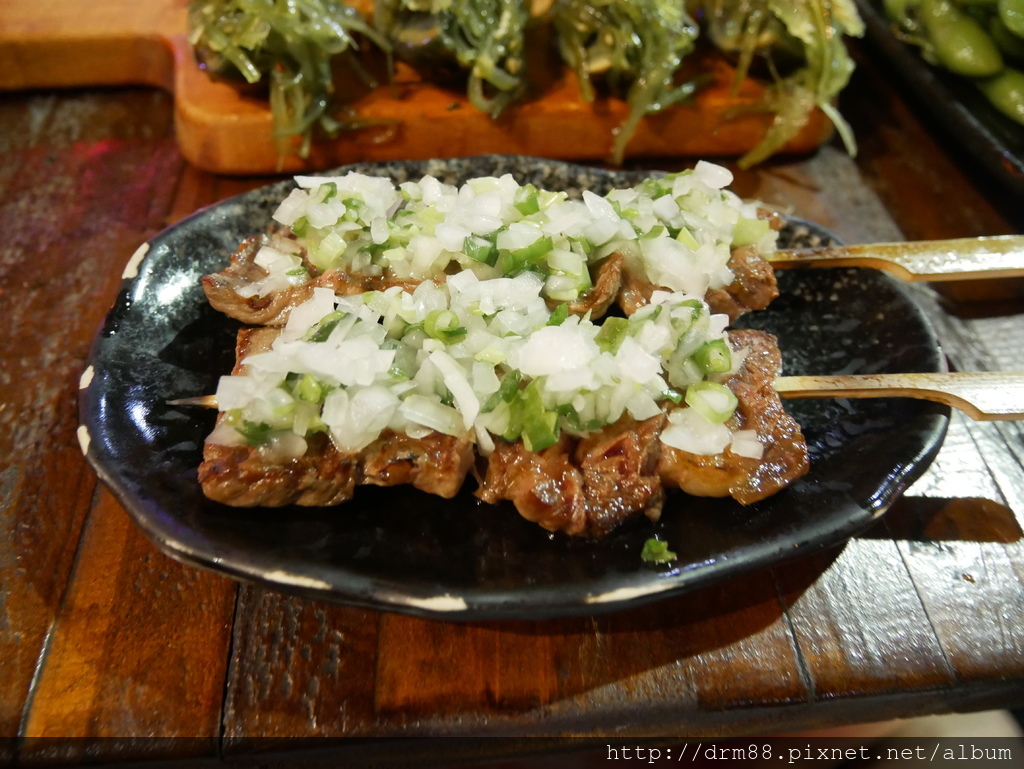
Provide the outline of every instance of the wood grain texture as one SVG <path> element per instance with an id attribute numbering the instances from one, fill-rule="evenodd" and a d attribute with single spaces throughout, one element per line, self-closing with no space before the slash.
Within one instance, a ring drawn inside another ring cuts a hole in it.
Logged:
<path id="1" fill-rule="evenodd" d="M 812 586 L 797 595 L 786 582 L 782 588 L 787 597 L 788 613 L 796 640 L 805 661 L 815 699 L 827 700 L 839 697 L 869 697 L 900 689 L 913 680 L 913 688 L 930 689 L 950 687 L 952 675 L 940 652 L 939 646 L 898 549 L 893 541 L 856 538 L 850 541 Z"/>
<path id="2" fill-rule="evenodd" d="M 146 539 L 113 497 L 104 489 L 88 519 L 65 600 L 57 613 L 34 688 L 29 716 L 21 728 L 28 743 L 21 756 L 31 758 L 37 750 L 52 756 L 55 738 L 83 738 L 65 743 L 66 758 L 169 757 L 167 743 L 139 741 L 125 746 L 115 739 L 131 735 L 188 738 L 172 745 L 177 756 L 215 755 L 231 634 L 236 584 L 224 577 L 195 570 L 162 556 Z"/>
<path id="3" fill-rule="evenodd" d="M 137 244 L 155 230 L 181 161 L 171 142 L 139 145 L 113 139 L 90 145 L 70 144 L 61 129 L 66 116 L 36 101 L 36 107 L 50 120 L 24 132 L 25 119 L 0 110 L 7 150 L 0 174 L 0 224 L 5 234 L 0 263 L 5 321 L 0 350 L 0 506 L 5 511 L 0 518 L 0 655 L 8 662 L 0 667 L 0 688 L 13 693 L 0 706 L 0 720 L 4 733 L 16 733 L 37 661 L 63 596 L 85 516 L 95 488 L 95 477 L 76 448 L 76 392 L 91 338 L 116 290 L 121 267 Z M 122 201 L 116 208 L 109 205 L 114 196 Z"/>
<path id="4" fill-rule="evenodd" d="M 8 89 L 135 84 L 170 86 L 173 72 L 173 53 L 166 34 L 184 31 L 186 24 L 186 4 L 177 2 L 129 2 L 125 0 L 91 3 L 87 7 L 73 8 L 61 0 L 10 0 L 0 11 L 0 89 Z"/>
<path id="5" fill-rule="evenodd" d="M 241 590 L 235 623 L 233 657 L 226 688 L 227 694 L 224 715 L 225 750 L 230 753 L 251 750 L 254 743 L 270 748 L 276 740 L 297 736 L 326 737 L 356 737 L 374 734 L 376 723 L 374 681 L 374 663 L 379 643 L 378 612 L 314 602 L 247 586 Z"/>
<path id="6" fill-rule="evenodd" d="M 298 733 L 335 737 L 373 737 L 600 734 L 612 728 L 639 735 L 661 734 L 686 727 L 720 731 L 751 703 L 751 691 L 758 691 L 757 701 L 781 706 L 808 702 L 808 692 L 772 580 L 762 575 L 648 607 L 591 619 L 457 624 L 336 607 L 246 589 L 239 604 L 234 662 L 228 684 L 229 698 L 225 724 L 229 745 L 273 745 L 275 738 Z"/>

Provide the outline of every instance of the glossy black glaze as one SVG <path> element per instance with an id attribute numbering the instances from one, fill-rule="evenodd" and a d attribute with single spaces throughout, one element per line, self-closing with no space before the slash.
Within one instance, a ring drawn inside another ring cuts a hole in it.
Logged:
<path id="1" fill-rule="evenodd" d="M 221 269 L 240 240 L 266 228 L 271 210 L 292 186 L 290 180 L 204 209 L 152 239 L 135 277 L 129 277 L 96 339 L 80 399 L 81 421 L 88 438 L 87 458 L 151 539 L 172 557 L 277 589 L 347 603 L 449 619 L 518 618 L 595 614 L 661 598 L 841 542 L 869 524 L 923 471 L 940 446 L 948 420 L 948 408 L 909 399 L 788 401 L 788 407 L 804 427 L 812 453 L 812 473 L 778 495 L 745 509 L 733 501 L 698 499 L 671 493 L 659 524 L 642 521 L 597 544 L 553 536 L 520 518 L 511 507 L 478 503 L 469 488 L 451 502 L 407 488 L 359 488 L 353 501 L 335 508 L 234 509 L 205 500 L 196 479 L 202 444 L 216 416 L 208 409 L 168 406 L 168 400 L 213 392 L 218 377 L 231 369 L 236 326 L 209 308 L 200 286 L 201 275 Z M 795 270 L 781 273 L 782 295 L 768 310 L 746 316 L 743 325 L 764 328 L 779 336 L 787 374 L 940 371 L 945 366 L 934 333 L 904 287 L 882 273 L 853 270 Z M 506 172 L 549 188 L 608 190 L 610 186 L 636 183 L 639 173 L 607 172 L 530 158 L 486 157 L 458 160 L 352 166 L 403 180 L 430 172 L 448 181 Z M 653 567 L 640 560 L 641 546 L 654 535 L 666 541 L 679 558 L 667 566 Z M 815 244 L 832 238 L 813 224 L 793 220 L 783 232 L 786 245 Z"/>

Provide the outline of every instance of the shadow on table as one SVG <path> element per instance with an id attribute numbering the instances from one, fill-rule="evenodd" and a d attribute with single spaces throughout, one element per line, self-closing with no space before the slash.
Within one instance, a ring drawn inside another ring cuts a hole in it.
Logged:
<path id="1" fill-rule="evenodd" d="M 939 498 L 906 496 L 898 500 L 883 518 L 858 537 L 868 539 L 893 539 L 920 542 L 946 542 L 951 541 L 1013 543 L 1019 541 L 1024 535 L 1013 511 L 1005 505 L 981 497 L 955 498 Z"/>

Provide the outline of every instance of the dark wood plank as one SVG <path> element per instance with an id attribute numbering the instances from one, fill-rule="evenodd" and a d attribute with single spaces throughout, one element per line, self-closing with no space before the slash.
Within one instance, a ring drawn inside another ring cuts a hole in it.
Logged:
<path id="1" fill-rule="evenodd" d="M 733 719 L 730 713 L 753 702 L 806 702 L 807 690 L 772 581 L 761 576 L 620 614 L 580 619 L 459 624 L 335 607 L 246 588 L 239 606 L 225 725 L 229 744 L 293 734 L 315 734 L 334 737 L 375 736 L 596 733 L 614 728 L 654 734 L 686 725 L 712 730 Z M 323 672 L 328 664 L 337 672 L 327 688 Z"/>
<path id="2" fill-rule="evenodd" d="M 60 91 L 21 93 L 0 93 L 0 153 L 7 155 L 34 148 L 65 149 L 75 145 L 112 141 L 153 142 L 173 138 L 173 102 L 170 96 L 162 91 L 148 88 L 126 88 L 114 90 L 71 89 Z M 8 167 L 6 160 L 1 165 Z"/>
<path id="3" fill-rule="evenodd" d="M 7 97 L 0 99 L 0 223 L 8 237 L 1 267 L 10 319 L 3 336 L 3 371 L 31 377 L 31 383 L 5 378 L 0 417 L 13 426 L 3 430 L 3 525 L 11 557 L 2 559 L 3 608 L 2 655 L 15 664 L 3 664 L 2 734 L 24 736 L 23 757 L 100 750 L 125 752 L 116 743 L 54 742 L 50 738 L 119 736 L 145 734 L 202 739 L 175 743 L 175 749 L 208 755 L 216 753 L 235 584 L 169 561 L 152 548 L 105 489 L 88 519 L 97 484 L 77 445 L 76 393 L 90 341 L 118 288 L 123 267 L 140 242 L 166 226 L 183 164 L 171 137 L 171 104 L 165 94 L 142 89 Z M 152 750 L 166 750 L 169 745 L 150 743 Z"/>
<path id="4" fill-rule="evenodd" d="M 945 661 L 918 594 L 895 543 L 886 539 L 855 538 L 842 548 L 835 560 L 809 588 L 793 590 L 785 568 L 779 568 L 780 586 L 785 595 L 793 631 L 811 682 L 815 699 L 824 700 L 840 697 L 870 697 L 905 689 L 909 691 L 948 688 L 954 683 L 954 676 Z"/>
<path id="5" fill-rule="evenodd" d="M 226 753 L 251 750 L 253 741 L 273 743 L 278 739 L 299 736 L 365 736 L 375 730 L 374 663 L 377 654 L 379 614 L 375 611 L 320 603 L 248 586 L 240 592 L 224 714 L 224 737 Z"/>
<path id="6" fill-rule="evenodd" d="M 691 733 L 708 735 L 729 732 L 736 713 L 754 704 L 807 703 L 810 694 L 777 591 L 768 572 L 759 572 L 647 607 L 597 618 L 587 632 L 565 638 L 555 658 L 564 670 L 558 705 L 569 729 L 598 734 L 620 726 L 635 734 Z"/>
<path id="7" fill-rule="evenodd" d="M 95 477 L 77 449 L 75 396 L 91 338 L 117 288 L 121 268 L 139 242 L 160 227 L 181 162 L 171 141 L 161 140 L 146 144 L 112 139 L 96 145 L 73 144 L 53 135 L 58 124 L 44 121 L 43 127 L 19 134 L 18 110 L 8 111 L 9 102 L 0 111 L 0 134 L 10 138 L 13 129 L 21 145 L 9 138 L 0 173 L 0 224 L 6 236 L 0 269 L 5 321 L 0 341 L 0 450 L 0 543 L 0 594 L 3 616 L 0 626 L 0 655 L 8 662 L 0 667 L 0 689 L 11 694 L 0 702 L 0 728 L 6 734 L 15 734 L 36 664 L 65 588 L 82 523 L 95 487 Z"/>
<path id="8" fill-rule="evenodd" d="M 1019 478 L 1024 449 L 1020 424 L 986 426 L 958 417 L 954 421 L 955 452 L 941 452 L 935 478 L 949 478 L 949 490 L 966 488 L 962 480 L 957 485 L 957 476 L 968 473 L 991 484 L 985 496 L 947 507 L 941 523 L 943 536 L 935 537 L 935 529 L 899 542 L 900 549 L 946 657 L 960 682 L 1024 680 L 1024 631 L 1016 620 L 1024 603 L 1024 568 L 1021 563 L 1024 499 Z"/>
<path id="9" fill-rule="evenodd" d="M 226 578 L 180 564 L 157 552 L 108 491 L 102 490 L 87 522 L 66 597 L 55 619 L 22 732 L 26 740 L 21 759 L 28 761 L 40 755 L 73 759 L 87 755 L 93 758 L 216 756 L 218 749 L 223 692 L 237 585 Z M 117 740 L 134 734 L 180 739 L 176 741 Z"/>

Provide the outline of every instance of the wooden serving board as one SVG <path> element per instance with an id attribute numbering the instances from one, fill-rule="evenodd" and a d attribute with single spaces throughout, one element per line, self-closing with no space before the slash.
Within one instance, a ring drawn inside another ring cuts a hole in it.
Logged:
<path id="1" fill-rule="evenodd" d="M 554 76 L 537 96 L 510 109 L 495 121 L 472 107 L 463 94 L 422 82 L 409 70 L 398 68 L 394 84 L 371 91 L 351 104 L 362 118 L 388 124 L 391 129 L 367 129 L 316 142 L 308 158 L 278 156 L 272 137 L 272 120 L 266 102 L 209 79 L 195 64 L 187 40 L 186 0 L 3 0 L 0 4 L 0 90 L 139 84 L 152 85 L 173 91 L 177 139 L 184 157 L 195 166 L 212 172 L 243 175 L 323 169 L 352 162 L 468 156 L 489 153 L 521 154 L 567 160 L 604 160 L 609 154 L 614 130 L 626 116 L 626 104 L 613 98 L 583 103 L 571 72 Z M 771 115 L 739 112 L 756 99 L 762 87 L 746 81 L 735 95 L 730 93 L 731 70 L 723 61 L 714 68 L 714 84 L 700 93 L 692 105 L 678 106 L 644 120 L 628 147 L 629 157 L 735 157 L 757 145 L 771 121 Z M 832 124 L 818 111 L 804 129 L 786 148 L 786 152 L 808 152 L 832 136 Z"/>

